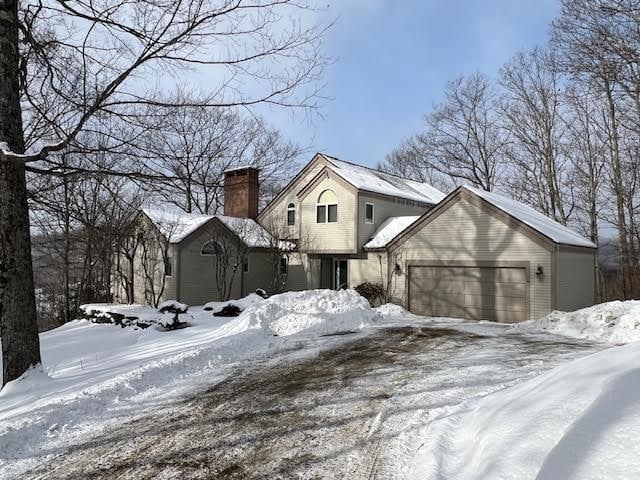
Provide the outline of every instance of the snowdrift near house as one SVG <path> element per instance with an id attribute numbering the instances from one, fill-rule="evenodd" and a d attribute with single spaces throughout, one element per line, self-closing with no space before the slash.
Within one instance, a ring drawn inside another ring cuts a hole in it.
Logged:
<path id="1" fill-rule="evenodd" d="M 521 479 L 556 480 L 635 479 L 640 478 L 640 382 L 640 343 L 612 348 L 572 362 L 517 386 L 487 396 L 476 404 L 436 418 L 424 435 L 425 441 L 414 464 L 411 478 L 420 479 Z"/>
<path id="2" fill-rule="evenodd" d="M 518 332 L 535 333 L 545 332 L 577 338 L 606 342 L 614 344 L 621 344 L 640 341 L 640 301 L 615 301 L 597 305 L 572 312 L 565 312 L 555 311 L 543 318 L 514 325 L 513 329 Z"/>
<path id="3" fill-rule="evenodd" d="M 256 356 L 291 348 L 292 343 L 308 337 L 362 329 L 378 317 L 366 300 L 352 291 L 319 290 L 278 295 L 266 300 L 254 294 L 235 302 L 247 310 L 237 318 L 217 317 L 200 307 L 192 307 L 180 317 L 189 317 L 190 328 L 168 331 L 154 328 L 138 329 L 78 320 L 41 334 L 42 368 L 32 369 L 19 379 L 8 384 L 0 393 L 0 478 L 17 474 L 42 460 L 43 451 L 53 455 L 63 452 L 68 447 L 100 433 L 105 428 L 141 414 L 148 414 L 175 399 L 216 383 L 230 373 L 229 364 Z M 99 312 L 107 311 L 150 320 L 174 315 L 159 313 L 156 309 L 137 305 L 114 305 L 98 304 L 86 307 Z M 217 302 L 216 307 L 229 302 Z"/>
<path id="4" fill-rule="evenodd" d="M 239 331 L 257 329 L 267 335 L 287 336 L 299 334 L 314 335 L 327 335 L 358 331 L 369 326 L 380 317 L 378 313 L 370 307 L 368 301 L 353 290 L 311 290 L 313 291 L 290 292 L 279 294 L 255 304 L 247 309 L 232 323 Z"/>

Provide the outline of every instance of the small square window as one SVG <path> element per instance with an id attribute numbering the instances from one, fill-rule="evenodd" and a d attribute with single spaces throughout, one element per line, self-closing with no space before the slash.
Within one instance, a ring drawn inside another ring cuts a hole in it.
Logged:
<path id="1" fill-rule="evenodd" d="M 370 203 L 366 203 L 365 206 L 365 223 L 369 224 L 373 224 L 374 222 L 374 205 Z"/>
<path id="2" fill-rule="evenodd" d="M 288 262 L 286 257 L 282 257 L 280 261 L 280 274 L 282 275 L 286 275 L 288 271 Z"/>
<path id="3" fill-rule="evenodd" d="M 337 206 L 336 204 L 332 204 L 327 206 L 328 210 L 328 222 L 331 223 L 336 223 L 338 220 L 338 213 Z"/>
<path id="4" fill-rule="evenodd" d="M 318 205 L 317 208 L 317 223 L 326 223 L 326 205 Z"/>

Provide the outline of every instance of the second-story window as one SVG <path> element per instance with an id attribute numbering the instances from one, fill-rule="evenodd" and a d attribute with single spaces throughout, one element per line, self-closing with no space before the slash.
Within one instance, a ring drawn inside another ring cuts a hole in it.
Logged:
<path id="1" fill-rule="evenodd" d="M 296 219 L 295 218 L 296 214 L 295 207 L 294 203 L 289 203 L 287 207 L 287 226 L 294 226 L 295 224 Z"/>
<path id="2" fill-rule="evenodd" d="M 316 209 L 316 217 L 317 223 L 336 223 L 338 220 L 338 214 L 337 195 L 331 190 L 327 189 L 322 192 L 318 198 Z"/>
<path id="3" fill-rule="evenodd" d="M 369 224 L 373 224 L 374 222 L 374 205 L 371 203 L 366 203 L 365 206 L 365 223 Z"/>

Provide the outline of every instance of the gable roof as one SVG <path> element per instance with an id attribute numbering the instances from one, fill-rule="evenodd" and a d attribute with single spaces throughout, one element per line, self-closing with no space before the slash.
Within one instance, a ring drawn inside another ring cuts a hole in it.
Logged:
<path id="1" fill-rule="evenodd" d="M 364 246 L 364 249 L 383 249 L 397 237 L 402 232 L 420 218 L 420 216 L 399 216 L 397 217 L 390 217 L 382 223 L 373 236 Z"/>
<path id="2" fill-rule="evenodd" d="M 294 184 L 308 172 L 318 159 L 323 160 L 329 169 L 356 189 L 384 195 L 397 197 L 434 205 L 447 196 L 435 188 L 425 183 L 415 181 L 398 176 L 378 171 L 372 168 L 344 161 L 326 154 L 316 153 L 313 157 L 268 204 L 259 214 L 258 218 L 270 210 L 290 189 Z M 300 188 L 304 189 L 305 185 Z"/>
<path id="3" fill-rule="evenodd" d="M 441 201 L 446 195 L 430 185 L 387 173 L 368 167 L 347 162 L 325 154 L 319 154 L 329 162 L 329 168 L 357 189 L 389 196 L 397 197 L 429 204 L 435 204 Z"/>
<path id="4" fill-rule="evenodd" d="M 162 235 L 171 243 L 179 243 L 192 233 L 205 224 L 210 221 L 213 217 L 209 215 L 188 213 L 182 211 L 172 210 L 162 210 L 158 208 L 145 208 L 141 210 L 151 221 Z"/>
<path id="5" fill-rule="evenodd" d="M 453 205 L 466 194 L 488 206 L 489 210 L 503 215 L 513 223 L 522 227 L 541 242 L 550 246 L 555 245 L 565 245 L 593 249 L 598 248 L 594 243 L 578 234 L 567 227 L 547 217 L 529 206 L 517 201 L 493 192 L 489 192 L 468 186 L 461 186 L 451 193 L 434 208 L 425 213 L 416 221 L 409 225 L 386 245 L 389 247 L 402 243 L 405 239 L 410 237 L 413 232 L 441 214 Z"/>
<path id="6" fill-rule="evenodd" d="M 493 192 L 489 192 L 468 186 L 463 186 L 463 188 L 480 197 L 487 202 L 537 231 L 554 242 L 558 244 L 592 248 L 598 248 L 595 244 L 567 227 L 555 221 L 527 205 L 520 202 L 498 194 Z"/>
<path id="7" fill-rule="evenodd" d="M 142 211 L 156 227 L 161 234 L 172 244 L 178 244 L 212 220 L 218 221 L 240 240 L 249 248 L 271 248 L 277 240 L 265 229 L 253 219 L 233 217 L 221 215 L 211 215 L 188 213 L 176 210 L 168 211 L 155 208 L 146 208 Z M 293 248 L 293 244 L 281 241 L 280 248 Z"/>

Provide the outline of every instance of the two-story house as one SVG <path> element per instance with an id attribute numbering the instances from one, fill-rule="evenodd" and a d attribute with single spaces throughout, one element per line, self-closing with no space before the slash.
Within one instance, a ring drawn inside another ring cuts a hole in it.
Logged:
<path id="1" fill-rule="evenodd" d="M 418 314 L 511 322 L 541 317 L 554 309 L 572 310 L 594 304 L 596 245 L 526 205 L 500 195 L 463 186 L 446 195 L 431 186 L 318 153 L 262 211 L 258 212 L 259 171 L 251 167 L 235 169 L 225 175 L 225 216 L 179 215 L 174 224 L 179 226 L 179 234 L 170 233 L 153 214 L 142 215 L 154 226 L 168 253 L 155 272 L 168 278 L 161 299 L 174 298 L 195 305 L 220 298 L 220 279 L 229 274 L 226 296 L 239 297 L 257 288 L 287 290 L 354 287 L 366 281 L 383 285 L 391 300 Z M 148 291 L 143 277 L 136 284 Z"/>
<path id="2" fill-rule="evenodd" d="M 382 226 L 406 226 L 433 207 L 445 197 L 443 193 L 425 183 L 417 182 L 337 159 L 324 154 L 317 154 L 260 214 L 256 220 L 267 229 L 282 238 L 296 242 L 298 254 L 290 258 L 291 266 L 302 264 L 303 268 L 291 268 L 287 285 L 289 289 L 330 288 L 354 287 L 365 281 L 387 284 L 388 261 L 379 251 L 371 252 L 365 248 Z"/>

